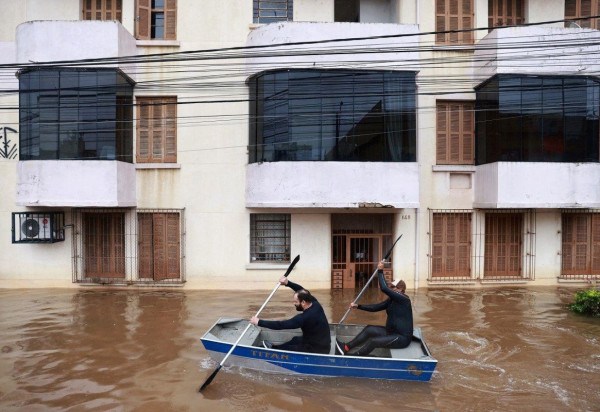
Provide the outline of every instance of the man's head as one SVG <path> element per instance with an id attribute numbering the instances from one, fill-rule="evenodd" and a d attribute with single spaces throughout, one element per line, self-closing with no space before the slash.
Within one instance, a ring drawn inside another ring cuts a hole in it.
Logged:
<path id="1" fill-rule="evenodd" d="M 303 311 L 310 306 L 315 299 L 308 290 L 302 289 L 294 294 L 294 304 L 297 311 Z"/>
<path id="2" fill-rule="evenodd" d="M 404 281 L 402 280 L 398 280 L 392 283 L 394 286 L 394 287 L 403 293 L 404 293 L 406 289 L 406 285 Z"/>

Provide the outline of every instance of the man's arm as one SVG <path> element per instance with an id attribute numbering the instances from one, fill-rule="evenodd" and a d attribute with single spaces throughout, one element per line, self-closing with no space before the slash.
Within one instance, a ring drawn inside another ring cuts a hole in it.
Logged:
<path id="1" fill-rule="evenodd" d="M 303 319 L 302 314 L 295 315 L 293 318 L 281 321 L 276 321 L 258 320 L 257 325 L 263 327 L 270 329 L 276 330 L 291 329 L 296 329 L 301 327 L 303 323 Z"/>

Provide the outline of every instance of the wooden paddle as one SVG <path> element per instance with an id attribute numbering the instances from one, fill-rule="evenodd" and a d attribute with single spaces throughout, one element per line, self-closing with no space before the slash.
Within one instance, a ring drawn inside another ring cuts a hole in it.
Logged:
<path id="1" fill-rule="evenodd" d="M 372 275 L 366 283 L 362 290 L 357 296 L 353 302 L 353 303 L 357 303 L 357 302 L 362 296 L 376 275 L 377 275 L 378 269 L 376 268 Z M 382 260 L 387 260 L 391 254 L 392 251 L 397 242 L 399 241 L 402 236 L 402 233 L 396 240 L 390 248 Z M 352 309 L 349 307 L 339 322 L 338 325 L 342 324 Z M 343 356 L 343 352 L 340 347 L 339 349 Z M 337 332 L 336 337 L 337 339 Z M 336 344 L 337 346 L 337 341 Z"/>
<path id="2" fill-rule="evenodd" d="M 217 374 L 220 370 L 227 359 L 231 354 L 242 338 L 246 333 L 252 324 L 249 322 L 247 326 L 237 340 L 219 364 L 217 368 L 213 372 L 199 388 L 199 392 L 203 391 L 213 380 Z M 278 282 L 276 286 L 263 304 L 257 312 L 255 316 L 258 316 L 270 300 L 280 286 L 281 284 Z M 287 277 L 297 263 L 301 259 L 299 254 L 292 262 L 283 276 Z"/>

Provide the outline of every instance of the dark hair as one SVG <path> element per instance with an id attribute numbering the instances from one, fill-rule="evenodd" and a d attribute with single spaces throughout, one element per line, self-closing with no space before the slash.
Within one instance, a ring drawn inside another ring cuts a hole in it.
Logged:
<path id="1" fill-rule="evenodd" d="M 311 303 L 316 300 L 315 299 L 308 290 L 303 289 L 297 292 L 297 296 L 299 301 L 304 301 L 308 303 Z"/>

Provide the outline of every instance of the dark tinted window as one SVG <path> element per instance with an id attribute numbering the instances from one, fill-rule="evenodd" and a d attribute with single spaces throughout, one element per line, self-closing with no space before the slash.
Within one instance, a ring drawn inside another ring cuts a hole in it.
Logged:
<path id="1" fill-rule="evenodd" d="M 73 159 L 100 159 L 132 162 L 132 103 L 133 87 L 124 76 L 113 70 L 33 70 L 20 73 L 20 160 Z"/>
<path id="2" fill-rule="evenodd" d="M 265 73 L 250 79 L 252 117 L 250 139 L 250 162 L 282 161 L 416 161 L 415 104 L 415 72 L 401 72 L 322 70 L 291 70 Z"/>
<path id="3" fill-rule="evenodd" d="M 476 164 L 482 164 L 503 161 L 585 162 L 597 162 L 599 158 L 599 136 L 598 121 L 600 84 L 597 79 L 583 77 L 532 76 L 499 75 L 477 89 L 476 137 Z"/>

